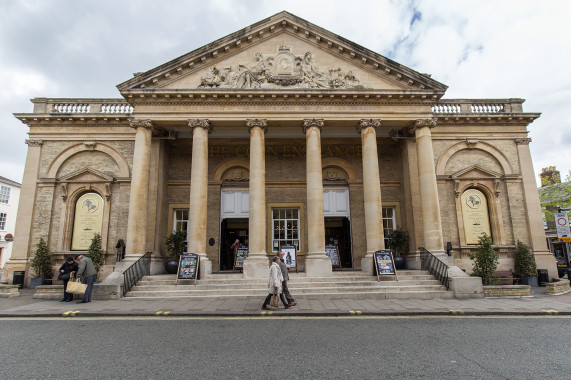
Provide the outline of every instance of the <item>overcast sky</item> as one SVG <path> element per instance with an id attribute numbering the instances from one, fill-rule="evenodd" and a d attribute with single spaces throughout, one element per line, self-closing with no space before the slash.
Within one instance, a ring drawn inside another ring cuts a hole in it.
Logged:
<path id="1" fill-rule="evenodd" d="M 569 69 L 571 62 L 571 1 L 529 1 L 517 0 L 487 1 L 436 0 L 432 1 L 296 0 L 284 1 L 220 0 L 1 0 L 0 5 L 0 123 L 2 142 L 0 153 L 0 175 L 21 182 L 24 169 L 28 127 L 13 117 L 12 113 L 32 112 L 31 97 L 81 98 L 86 97 L 120 98 L 116 85 L 132 77 L 132 73 L 148 70 L 281 11 L 285 10 L 343 37 L 422 73 L 431 73 L 434 79 L 449 86 L 444 98 L 525 98 L 524 112 L 542 112 L 541 117 L 529 126 L 534 167 L 536 174 L 544 167 L 556 165 L 564 177 L 571 167 L 571 76 Z"/>

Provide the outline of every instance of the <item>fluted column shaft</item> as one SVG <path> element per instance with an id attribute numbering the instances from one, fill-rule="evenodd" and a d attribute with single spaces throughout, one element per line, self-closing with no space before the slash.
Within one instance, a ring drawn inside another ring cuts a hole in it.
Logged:
<path id="1" fill-rule="evenodd" d="M 249 278 L 267 277 L 268 273 L 268 260 L 266 250 L 266 199 L 265 176 L 266 172 L 265 167 L 265 139 L 264 135 L 267 130 L 267 121 L 264 119 L 247 119 L 247 126 L 249 127 L 250 141 L 249 207 L 249 254 L 244 263 L 244 277 Z"/>
<path id="2" fill-rule="evenodd" d="M 147 215 L 149 184 L 149 173 L 152 132 L 152 120 L 144 120 L 132 119 L 130 122 L 132 128 L 136 129 L 131 185 L 130 191 L 129 210 L 127 225 L 126 260 L 130 261 L 145 254 L 146 250 Z"/>
<path id="3" fill-rule="evenodd" d="M 414 127 L 416 141 L 418 161 L 418 169 L 423 226 L 424 246 L 426 249 L 435 254 L 443 254 L 444 250 L 439 201 L 435 169 L 434 156 L 430 129 L 436 126 L 436 119 L 422 119 L 416 121 Z"/>
<path id="4" fill-rule="evenodd" d="M 206 234 L 207 212 L 208 169 L 208 134 L 212 132 L 212 127 L 207 119 L 190 119 L 189 124 L 193 132 L 191 175 L 189 215 L 188 248 L 189 252 L 198 254 L 200 257 L 200 273 L 199 275 L 201 279 L 212 272 L 212 265 L 206 254 Z"/>
<path id="5" fill-rule="evenodd" d="M 308 236 L 308 251 L 306 259 L 306 272 L 308 276 L 314 276 L 329 275 L 332 271 L 330 259 L 325 254 L 324 202 L 323 197 L 322 166 L 321 153 L 320 131 L 324 123 L 322 119 L 305 119 L 303 126 L 306 137 L 306 165 L 307 187 L 307 214 Z"/>
<path id="6" fill-rule="evenodd" d="M 376 133 L 376 128 L 381 126 L 381 121 L 378 119 L 364 119 L 359 122 L 357 129 L 361 136 L 362 149 L 364 201 L 366 244 L 367 249 L 366 254 L 361 263 L 362 270 L 373 274 L 373 255 L 376 250 L 380 250 L 385 248 L 382 222 L 382 206 L 378 157 Z"/>

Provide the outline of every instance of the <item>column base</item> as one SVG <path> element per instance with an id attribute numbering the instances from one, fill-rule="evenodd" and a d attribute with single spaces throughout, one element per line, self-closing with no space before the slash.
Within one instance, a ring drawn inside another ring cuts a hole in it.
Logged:
<path id="1" fill-rule="evenodd" d="M 207 278 L 205 277 L 212 274 L 212 261 L 209 260 L 205 253 L 201 254 L 199 254 L 200 258 L 199 267 L 199 279 L 201 280 Z"/>
<path id="2" fill-rule="evenodd" d="M 332 275 L 332 267 L 331 260 L 326 256 L 325 252 L 321 254 L 311 254 L 307 256 L 305 263 L 305 271 L 307 277 L 327 277 Z"/>
<path id="3" fill-rule="evenodd" d="M 373 257 L 373 253 L 369 252 L 362 258 L 361 263 L 361 270 L 371 276 L 375 275 Z"/>
<path id="4" fill-rule="evenodd" d="M 269 268 L 270 262 L 266 254 L 262 253 L 263 254 L 249 254 L 249 255 L 244 262 L 243 267 L 243 278 L 247 279 L 262 278 L 269 278 Z"/>

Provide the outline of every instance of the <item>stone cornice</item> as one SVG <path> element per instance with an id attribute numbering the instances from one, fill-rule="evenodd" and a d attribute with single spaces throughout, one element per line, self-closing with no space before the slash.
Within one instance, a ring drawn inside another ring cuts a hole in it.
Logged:
<path id="1" fill-rule="evenodd" d="M 475 125 L 479 126 L 487 124 L 491 126 L 523 125 L 527 125 L 540 117 L 540 113 L 513 113 L 509 114 L 488 114 L 484 115 L 480 114 L 472 115 L 464 115 L 444 116 L 440 114 L 434 115 L 438 117 L 438 126 L 451 125 L 456 125 L 460 124 L 467 125 Z"/>
<path id="2" fill-rule="evenodd" d="M 30 147 L 41 147 L 43 144 L 43 140 L 35 139 L 27 139 L 26 141 L 25 139 L 25 144 L 26 144 Z"/>

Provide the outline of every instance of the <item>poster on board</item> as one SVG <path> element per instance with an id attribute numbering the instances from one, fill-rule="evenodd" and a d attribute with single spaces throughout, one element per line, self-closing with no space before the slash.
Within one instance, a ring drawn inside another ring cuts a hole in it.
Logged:
<path id="1" fill-rule="evenodd" d="M 248 247 L 246 246 L 241 246 L 236 249 L 236 251 L 234 257 L 234 264 L 233 271 L 237 270 L 235 269 L 242 270 L 243 268 L 244 261 L 248 255 Z"/>
<path id="2" fill-rule="evenodd" d="M 199 257 L 197 254 L 189 253 L 182 253 L 179 260 L 179 265 L 177 273 L 177 284 L 179 280 L 194 280 L 195 285 L 198 277 L 199 261 Z"/>
<path id="3" fill-rule="evenodd" d="M 281 245 L 280 246 L 280 252 L 284 252 L 283 259 L 285 264 L 289 271 L 290 268 L 295 268 L 297 274 L 298 270 L 297 261 L 297 250 L 295 245 L 291 244 L 283 244 Z"/>
<path id="4" fill-rule="evenodd" d="M 374 252 L 374 265 L 378 280 L 380 280 L 380 276 L 385 275 L 394 275 L 398 282 L 398 276 L 397 278 L 394 261 L 391 250 L 379 250 Z"/>
<path id="5" fill-rule="evenodd" d="M 325 246 L 326 255 L 330 258 L 332 264 L 332 268 L 337 268 L 342 269 L 338 246 L 330 244 L 329 244 Z"/>

